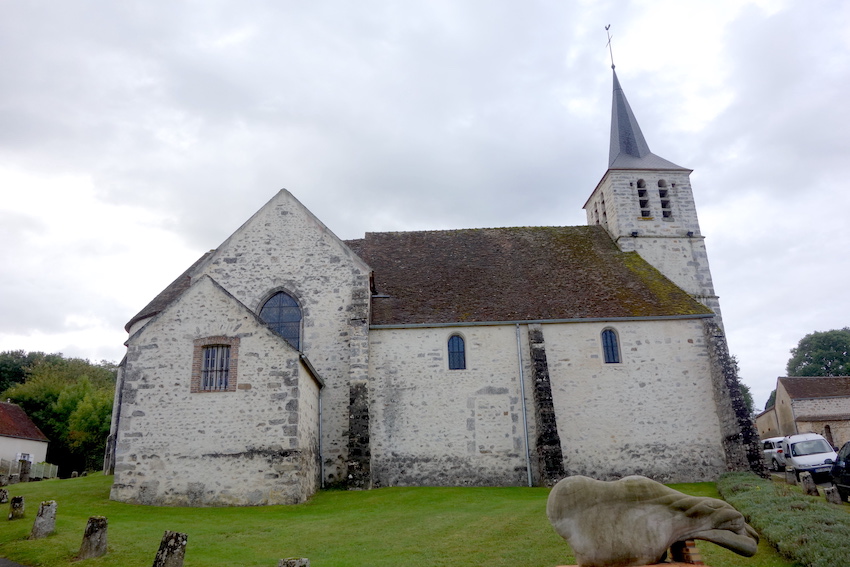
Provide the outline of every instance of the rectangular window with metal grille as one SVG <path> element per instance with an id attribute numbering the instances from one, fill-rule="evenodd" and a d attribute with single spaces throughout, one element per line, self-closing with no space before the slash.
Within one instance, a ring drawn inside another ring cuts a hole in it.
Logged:
<path id="1" fill-rule="evenodd" d="M 203 348 L 203 365 L 201 371 L 201 390 L 206 391 L 222 391 L 227 390 L 229 379 L 230 355 L 230 346 L 224 345 L 211 345 Z"/>

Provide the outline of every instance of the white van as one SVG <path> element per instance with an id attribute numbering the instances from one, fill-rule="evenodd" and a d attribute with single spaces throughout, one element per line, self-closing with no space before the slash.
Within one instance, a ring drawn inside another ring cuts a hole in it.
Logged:
<path id="1" fill-rule="evenodd" d="M 797 477 L 802 472 L 809 472 L 814 476 L 828 476 L 837 457 L 836 453 L 831 445 L 820 434 L 808 433 L 788 436 L 783 439 L 782 447 L 786 461 L 786 465 L 792 467 Z"/>
<path id="2" fill-rule="evenodd" d="M 783 437 L 773 437 L 762 441 L 764 459 L 765 463 L 770 470 L 777 472 L 784 470 L 786 464 L 784 450 L 782 447 L 782 443 L 785 438 Z"/>

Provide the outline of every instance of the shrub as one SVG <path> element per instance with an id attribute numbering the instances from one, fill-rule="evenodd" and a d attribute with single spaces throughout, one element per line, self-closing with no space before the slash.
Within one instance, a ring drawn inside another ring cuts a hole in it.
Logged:
<path id="1" fill-rule="evenodd" d="M 748 522 L 783 555 L 810 567 L 834 567 L 847 564 L 847 544 L 850 540 L 850 515 L 842 508 L 813 496 L 807 496 L 786 484 L 760 478 L 750 473 L 726 473 L 716 482 L 720 494 L 746 517 Z"/>

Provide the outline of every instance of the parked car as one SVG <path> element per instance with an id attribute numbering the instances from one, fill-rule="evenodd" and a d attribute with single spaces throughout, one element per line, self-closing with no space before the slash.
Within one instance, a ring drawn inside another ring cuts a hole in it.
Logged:
<path id="1" fill-rule="evenodd" d="M 831 473 L 832 481 L 836 487 L 843 501 L 847 502 L 850 497 L 850 442 L 846 442 L 838 452 L 836 460 L 832 467 Z"/>
<path id="2" fill-rule="evenodd" d="M 838 458 L 832 446 L 820 435 L 811 433 L 786 436 L 782 443 L 782 447 L 786 462 L 786 466 L 792 467 L 798 479 L 801 472 L 810 472 L 813 477 L 830 477 L 834 461 Z"/>
<path id="3" fill-rule="evenodd" d="M 764 458 L 766 464 L 772 471 L 776 472 L 783 471 L 786 463 L 782 445 L 784 438 L 785 437 L 773 437 L 762 441 Z"/>

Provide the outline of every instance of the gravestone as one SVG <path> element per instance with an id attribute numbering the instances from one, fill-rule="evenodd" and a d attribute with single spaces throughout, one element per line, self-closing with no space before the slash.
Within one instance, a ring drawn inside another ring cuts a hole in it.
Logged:
<path id="1" fill-rule="evenodd" d="M 839 505 L 843 504 L 841 496 L 834 485 L 832 486 L 824 488 L 824 494 L 826 501 L 830 503 Z"/>
<path id="2" fill-rule="evenodd" d="M 102 556 L 107 552 L 107 518 L 102 516 L 93 516 L 88 519 L 80 549 L 76 557 L 77 560 L 81 560 L 94 558 Z"/>
<path id="3" fill-rule="evenodd" d="M 785 477 L 786 483 L 794 485 L 798 484 L 797 483 L 797 478 L 793 468 L 786 465 L 785 472 Z"/>
<path id="4" fill-rule="evenodd" d="M 187 543 L 188 535 L 183 533 L 170 531 L 165 531 L 153 563 L 153 567 L 182 567 Z"/>
<path id="5" fill-rule="evenodd" d="M 803 489 L 806 494 L 814 496 L 819 496 L 818 488 L 813 479 L 811 473 L 807 472 L 801 472 L 799 476 L 800 481 Z"/>
<path id="6" fill-rule="evenodd" d="M 3 504 L 8 503 L 8 490 L 6 489 L 0 489 L 0 504 Z"/>
<path id="7" fill-rule="evenodd" d="M 16 496 L 11 498 L 10 506 L 10 510 L 8 518 L 10 520 L 20 519 L 24 517 L 25 507 L 24 496 Z"/>
<path id="8" fill-rule="evenodd" d="M 0 474 L 0 487 L 2 487 L 7 486 L 10 482 L 10 476 L 5 474 Z"/>
<path id="9" fill-rule="evenodd" d="M 40 505 L 29 539 L 38 539 L 46 537 L 55 531 L 55 524 L 57 505 L 56 501 L 43 501 Z"/>
<path id="10" fill-rule="evenodd" d="M 29 482 L 30 478 L 31 464 L 27 459 L 23 459 L 19 461 L 19 482 L 24 483 Z"/>
<path id="11" fill-rule="evenodd" d="M 278 564 L 278 567 L 310 567 L 310 562 L 308 558 L 288 558 L 286 559 L 281 559 Z"/>

